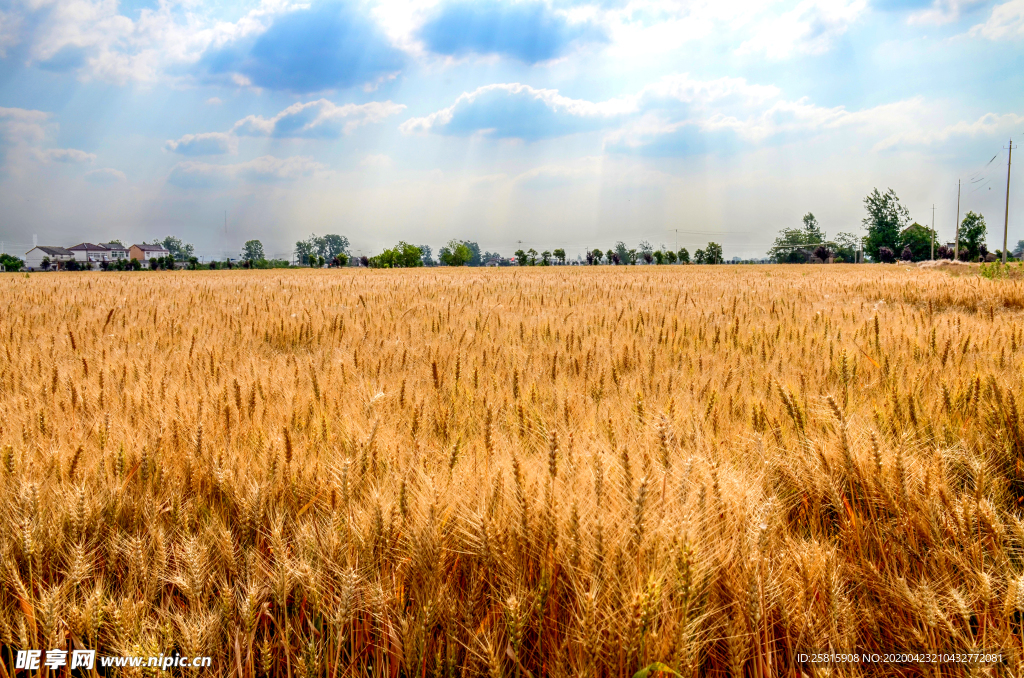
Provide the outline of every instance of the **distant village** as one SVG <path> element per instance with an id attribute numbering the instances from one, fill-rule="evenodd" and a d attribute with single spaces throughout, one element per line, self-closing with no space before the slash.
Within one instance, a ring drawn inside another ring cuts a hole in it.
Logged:
<path id="1" fill-rule="evenodd" d="M 91 243 L 83 243 L 67 248 L 56 246 L 37 245 L 25 254 L 23 270 L 29 271 L 50 270 L 87 270 L 97 267 L 106 268 L 112 266 L 131 267 L 133 260 L 139 269 L 147 269 L 151 267 L 151 260 L 166 262 L 171 256 L 171 252 L 161 244 L 135 244 L 128 246 L 116 242 L 95 244 Z"/>

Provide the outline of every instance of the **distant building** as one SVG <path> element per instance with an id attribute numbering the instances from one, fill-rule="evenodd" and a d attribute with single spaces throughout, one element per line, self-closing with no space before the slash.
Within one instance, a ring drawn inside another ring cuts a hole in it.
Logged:
<path id="1" fill-rule="evenodd" d="M 153 244 L 144 244 L 140 245 L 136 244 L 129 247 L 129 258 L 138 260 L 144 268 L 148 268 L 150 258 L 162 258 L 170 256 L 170 252 L 161 245 Z"/>
<path id="2" fill-rule="evenodd" d="M 50 246 L 37 246 L 29 250 L 25 255 L 25 261 L 24 268 L 31 271 L 42 270 L 43 259 L 48 259 L 51 268 L 60 269 L 65 262 L 75 259 L 75 254 L 66 248 Z"/>
<path id="3" fill-rule="evenodd" d="M 118 243 L 100 243 L 99 246 L 106 248 L 109 252 L 110 261 L 125 260 L 126 262 L 129 258 L 129 252 L 128 248 Z"/>
<path id="4" fill-rule="evenodd" d="M 66 249 L 73 253 L 75 260 L 82 262 L 90 262 L 97 263 L 106 261 L 110 261 L 110 250 L 104 246 L 91 243 L 81 243 Z"/>

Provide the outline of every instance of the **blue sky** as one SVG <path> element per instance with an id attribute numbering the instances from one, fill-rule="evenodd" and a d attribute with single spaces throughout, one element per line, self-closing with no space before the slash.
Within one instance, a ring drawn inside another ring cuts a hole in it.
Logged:
<path id="1" fill-rule="evenodd" d="M 621 241 L 696 248 L 713 239 L 723 244 L 726 256 L 762 256 L 779 228 L 800 225 L 803 213 L 813 211 L 828 234 L 860 231 L 863 197 L 874 188 L 893 188 L 920 223 L 930 223 L 933 203 L 940 237 L 952 238 L 958 177 L 965 181 L 960 210 L 981 211 L 988 219 L 991 246 L 1001 246 L 1007 139 L 1024 137 L 1024 0 L 646 0 L 546 1 L 388 0 L 359 2 L 148 0 L 0 0 L 0 239 L 8 252 L 24 252 L 35 234 L 43 245 L 180 235 L 207 256 L 236 255 L 243 241 L 259 237 L 270 254 L 287 255 L 296 240 L 313 232 L 346 234 L 356 251 L 372 253 L 401 240 L 438 247 L 451 238 L 475 240 L 487 250 L 564 247 L 571 254 Z M 1024 239 L 1024 194 L 1011 188 L 1010 241 Z"/>

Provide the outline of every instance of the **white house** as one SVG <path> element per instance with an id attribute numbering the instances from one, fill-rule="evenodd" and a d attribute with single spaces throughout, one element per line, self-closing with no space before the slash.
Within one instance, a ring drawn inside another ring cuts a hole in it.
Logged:
<path id="1" fill-rule="evenodd" d="M 82 262 L 88 262 L 97 263 L 111 260 L 109 249 L 103 246 L 85 242 L 66 249 L 73 253 L 76 260 Z"/>
<path id="2" fill-rule="evenodd" d="M 128 248 L 118 243 L 100 243 L 99 246 L 105 248 L 109 251 L 109 260 L 112 261 L 123 260 L 127 261 L 129 258 L 129 252 Z"/>
<path id="3" fill-rule="evenodd" d="M 75 259 L 75 254 L 66 248 L 49 246 L 37 246 L 25 253 L 25 262 L 24 269 L 34 271 L 43 269 L 43 260 L 47 258 L 50 268 L 57 269 L 63 268 L 63 263 Z"/>

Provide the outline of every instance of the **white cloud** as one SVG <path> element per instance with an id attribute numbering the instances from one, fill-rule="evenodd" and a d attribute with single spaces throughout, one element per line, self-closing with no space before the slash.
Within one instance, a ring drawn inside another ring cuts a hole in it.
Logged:
<path id="1" fill-rule="evenodd" d="M 215 21 L 206 16 L 197 2 L 162 0 L 155 9 L 142 9 L 135 20 L 120 14 L 118 0 L 13 0 L 14 21 L 33 24 L 38 28 L 27 34 L 29 63 L 56 63 L 59 69 L 77 71 L 83 75 L 113 82 L 154 81 L 176 65 L 195 63 L 208 48 L 221 46 L 235 40 L 265 31 L 275 16 L 302 6 L 283 0 L 266 0 L 235 22 Z M 0 50 L 4 45 L 5 26 L 12 19 L 0 19 Z"/>
<path id="2" fill-rule="evenodd" d="M 207 99 L 205 103 L 209 105 L 220 105 L 224 102 L 218 97 L 212 97 Z"/>
<path id="3" fill-rule="evenodd" d="M 968 137 L 975 138 L 981 136 L 994 137 L 1011 134 L 1024 124 L 1024 116 L 1009 113 L 1001 115 L 989 112 L 972 122 L 963 121 L 937 128 L 908 125 L 899 126 L 900 131 L 891 134 L 876 145 L 877 149 L 889 148 L 900 144 L 929 145 L 945 142 L 955 137 Z"/>
<path id="4" fill-rule="evenodd" d="M 994 7 L 988 20 L 983 24 L 979 24 L 972 27 L 969 32 L 969 36 L 986 38 L 990 40 L 1017 39 L 1024 38 L 1024 0 L 1012 0 Z"/>
<path id="5" fill-rule="evenodd" d="M 42 111 L 17 108 L 0 108 L 0 138 L 9 143 L 16 143 L 21 144 L 40 141 L 46 136 L 46 126 L 50 117 L 48 113 Z"/>
<path id="6" fill-rule="evenodd" d="M 97 155 L 72 148 L 62 149 L 58 148 L 56 149 L 48 149 L 40 151 L 39 154 L 42 159 L 49 161 L 72 164 L 88 163 L 95 162 Z"/>
<path id="7" fill-rule="evenodd" d="M 845 33 L 850 25 L 857 20 L 867 7 L 867 0 L 802 0 L 795 8 L 774 19 L 760 22 L 754 36 L 742 44 L 737 51 L 741 54 L 752 54 L 765 53 L 769 59 L 782 59 L 803 54 L 820 54 L 830 50 L 835 41 Z"/>
<path id="8" fill-rule="evenodd" d="M 226 165 L 217 165 L 195 161 L 180 162 L 172 169 L 170 181 L 180 186 L 205 186 L 232 179 L 240 179 L 251 182 L 286 181 L 309 176 L 327 169 L 326 165 L 306 156 L 295 156 L 287 158 L 277 158 L 273 156 L 263 156 L 246 162 Z"/>
<path id="9" fill-rule="evenodd" d="M 410 119 L 400 125 L 400 130 L 404 133 L 428 132 L 436 128 L 443 127 L 452 121 L 457 108 L 472 105 L 483 96 L 498 93 L 504 93 L 508 95 L 521 95 L 544 104 L 553 112 L 581 118 L 592 118 L 611 117 L 635 111 L 637 105 L 635 97 L 608 100 L 603 102 L 595 102 L 565 97 L 552 89 L 538 89 L 519 83 L 501 83 L 482 86 L 473 91 L 461 94 L 452 105 L 423 117 Z"/>
<path id="10" fill-rule="evenodd" d="M 209 155 L 214 155 L 237 152 L 237 138 L 231 134 L 214 132 L 216 133 L 191 134 L 185 135 L 177 140 L 168 140 L 165 144 L 165 149 L 179 154 L 192 156 Z"/>
<path id="11" fill-rule="evenodd" d="M 252 115 L 238 121 L 230 132 L 240 135 L 250 136 L 301 137 L 322 137 L 333 138 L 343 134 L 348 135 L 361 125 L 379 122 L 404 110 L 406 106 L 389 101 L 338 105 L 325 99 L 304 103 L 296 103 L 270 118 Z"/>
<path id="12" fill-rule="evenodd" d="M 392 158 L 384 154 L 370 154 L 363 158 L 360 164 L 361 166 L 373 169 L 385 169 L 390 168 L 393 164 Z"/>
<path id="13" fill-rule="evenodd" d="M 959 20 L 963 12 L 969 10 L 972 6 L 976 6 L 986 0 L 935 0 L 930 8 L 913 12 L 908 19 L 908 23 L 912 24 L 933 25 L 943 25 Z"/>
<path id="14" fill-rule="evenodd" d="M 103 168 L 89 171 L 85 175 L 85 179 L 93 183 L 97 183 L 101 184 L 123 182 L 127 179 L 126 175 L 121 171 L 111 168 Z"/>

